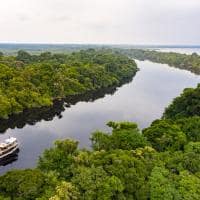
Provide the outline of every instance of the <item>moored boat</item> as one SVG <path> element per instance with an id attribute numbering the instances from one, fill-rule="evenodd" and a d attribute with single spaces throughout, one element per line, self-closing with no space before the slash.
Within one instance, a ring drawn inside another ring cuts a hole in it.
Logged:
<path id="1" fill-rule="evenodd" d="M 11 137 L 5 140 L 1 143 L 0 144 L 0 160 L 5 158 L 10 155 L 16 152 L 19 146 L 18 143 L 17 139 L 13 137 Z"/>

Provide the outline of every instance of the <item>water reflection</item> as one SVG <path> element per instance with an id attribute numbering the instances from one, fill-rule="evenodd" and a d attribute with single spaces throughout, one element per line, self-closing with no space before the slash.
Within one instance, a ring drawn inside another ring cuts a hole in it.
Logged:
<path id="1" fill-rule="evenodd" d="M 19 114 L 11 115 L 9 119 L 0 119 L 0 133 L 4 133 L 7 129 L 11 128 L 12 129 L 17 128 L 21 129 L 26 125 L 34 125 L 42 120 L 48 121 L 52 121 L 55 117 L 62 118 L 62 114 L 65 110 L 65 108 L 69 108 L 71 105 L 75 105 L 76 103 L 81 101 L 88 102 L 92 102 L 96 100 L 97 99 L 102 98 L 107 94 L 114 94 L 117 89 L 116 85 L 115 87 L 113 87 L 105 88 L 95 92 L 89 92 L 85 94 L 81 95 L 72 96 L 65 99 L 60 100 L 56 100 L 53 105 L 54 106 L 48 107 L 36 108 L 32 109 L 24 110 L 25 111 Z M 127 79 L 122 82 L 118 87 L 121 86 L 126 83 L 131 82 L 132 78 L 131 79 Z"/>
<path id="2" fill-rule="evenodd" d="M 116 88 L 112 88 L 106 91 L 103 91 L 96 94 L 87 95 L 81 98 L 69 99 L 64 102 L 58 102 L 53 107 L 48 109 L 46 108 L 23 113 L 22 117 L 18 116 L 8 122 L 1 122 L 4 126 L 0 125 L 1 129 L 5 131 L 4 134 L 0 134 L 0 140 L 2 140 L 9 137 L 9 136 L 16 137 L 21 145 L 18 160 L 8 165 L 0 167 L 0 174 L 15 168 L 27 168 L 36 166 L 37 160 L 39 156 L 45 149 L 51 147 L 53 142 L 57 139 L 70 138 L 79 141 L 79 147 L 89 147 L 90 143 L 89 139 L 91 132 L 100 129 L 106 131 L 108 130 L 105 125 L 109 120 L 118 121 L 134 121 L 142 128 L 147 127 L 152 121 L 161 117 L 165 107 L 171 102 L 173 98 L 179 95 L 185 87 L 195 87 L 200 81 L 200 77 L 184 70 L 181 70 L 170 67 L 168 65 L 158 64 L 146 61 L 136 61 L 140 70 L 129 84 L 125 84 L 116 91 Z"/>
<path id="3" fill-rule="evenodd" d="M 47 121 L 52 121 L 56 116 L 59 120 L 63 117 L 61 112 L 64 112 L 66 108 L 70 108 L 71 106 L 76 104 L 76 103 L 81 101 L 84 102 L 93 102 L 97 99 L 104 98 L 106 94 L 112 95 L 116 92 L 117 88 L 118 87 L 122 86 L 123 84 L 128 83 L 132 81 L 132 78 L 125 80 L 118 85 L 118 86 L 106 88 L 99 90 L 99 91 L 87 93 L 83 95 L 79 95 L 73 96 L 60 100 L 55 101 L 53 105 L 54 106 L 48 107 L 37 108 L 25 110 L 21 113 L 16 115 L 12 115 L 9 119 L 1 119 L 0 122 L 0 133 L 5 133 L 9 128 L 12 129 L 22 129 L 27 125 L 29 125 L 34 126 L 37 122 L 41 122 L 42 120 Z M 4 159 L 0 160 L 0 166 L 4 167 L 4 166 L 8 165 L 12 166 L 13 163 L 18 160 L 18 158 L 19 148 L 16 152 L 9 156 Z M 22 148 L 22 153 L 24 149 L 24 145 Z M 31 137 L 29 138 L 32 142 Z M 30 153 L 29 150 L 28 153 Z M 31 163 L 30 161 L 29 164 Z"/>

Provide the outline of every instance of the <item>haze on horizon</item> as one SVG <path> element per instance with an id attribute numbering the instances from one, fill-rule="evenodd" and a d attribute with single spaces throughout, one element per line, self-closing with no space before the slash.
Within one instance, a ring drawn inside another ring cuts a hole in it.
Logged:
<path id="1" fill-rule="evenodd" d="M 38 43 L 84 43 L 107 44 L 159 44 L 196 45 L 200 44 L 200 0 L 165 0 L 167 1 L 156 0 L 69 0 L 2 0 L 0 8 L 0 42 Z"/>

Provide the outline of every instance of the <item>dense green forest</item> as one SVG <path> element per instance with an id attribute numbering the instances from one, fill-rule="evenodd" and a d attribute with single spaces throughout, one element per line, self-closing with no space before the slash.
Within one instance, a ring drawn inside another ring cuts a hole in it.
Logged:
<path id="1" fill-rule="evenodd" d="M 0 177 L 0 199 L 9 200 L 15 199 L 18 200 L 80 200 L 149 200 L 200 200 L 200 117 L 196 109 L 199 105 L 199 86 L 195 89 L 185 89 L 182 95 L 176 98 L 166 110 L 162 119 L 156 120 L 147 128 L 140 130 L 136 124 L 131 122 L 114 122 L 110 121 L 107 125 L 112 129 L 112 133 L 107 133 L 100 131 L 95 131 L 91 136 L 91 149 L 79 149 L 77 141 L 67 139 L 56 141 L 53 147 L 44 151 L 43 155 L 39 158 L 37 167 L 35 169 L 17 170 L 13 170 Z"/>
<path id="2" fill-rule="evenodd" d="M 114 53 L 110 50 L 99 50 L 90 49 L 86 50 L 83 50 L 69 54 L 53 54 L 49 52 L 45 52 L 38 55 L 32 55 L 27 52 L 20 50 L 16 56 L 5 56 L 0 52 L 0 118 L 7 118 L 12 114 L 19 113 L 26 109 L 52 105 L 54 100 L 76 95 L 83 94 L 90 91 L 95 91 L 112 86 L 117 86 L 122 82 L 133 77 L 137 70 L 136 64 L 133 60 L 128 58 L 128 57 L 118 53 Z"/>
<path id="3" fill-rule="evenodd" d="M 96 131 L 90 135 L 91 149 L 78 149 L 78 141 L 68 139 L 55 141 L 54 146 L 45 150 L 38 160 L 38 164 L 35 169 L 15 170 L 10 171 L 0 177 L 0 200 L 127 200 L 200 200 L 200 194 L 200 84 L 196 88 L 186 88 L 180 96 L 174 99 L 170 105 L 166 108 L 162 118 L 154 121 L 150 126 L 142 130 L 138 128 L 137 124 L 132 122 L 115 122 L 111 121 L 106 124 L 111 128 L 111 132 Z M 16 57 L 1 55 L 1 66 L 0 70 L 5 69 L 0 73 L 1 85 L 0 105 L 1 116 L 6 117 L 12 112 L 5 112 L 5 106 L 15 108 L 16 102 L 22 107 L 16 113 L 25 108 L 29 108 L 52 104 L 53 99 L 79 94 L 89 91 L 95 91 L 113 85 L 117 85 L 125 79 L 131 78 L 137 70 L 135 62 L 118 53 L 113 53 L 108 50 L 89 50 L 66 55 L 46 53 L 39 55 L 31 55 L 21 50 Z M 176 59 L 165 60 L 162 56 L 155 61 L 151 56 L 159 52 L 136 50 L 139 55 L 133 57 L 139 59 L 148 59 L 156 62 L 167 63 L 176 67 L 185 68 L 174 64 Z M 30 90 L 28 96 L 24 95 Z M 144 57 L 143 53 L 149 55 Z M 36 97 L 32 93 L 37 93 Z M 139 51 L 144 52 L 140 55 Z M 169 55 L 174 53 L 165 53 Z M 197 55 L 191 55 L 197 58 Z"/>
<path id="4" fill-rule="evenodd" d="M 194 73 L 199 74 L 200 74 L 200 57 L 198 54 L 194 53 L 191 55 L 183 54 L 172 52 L 161 52 L 153 50 L 132 49 L 131 49 L 122 49 L 118 51 L 135 59 L 142 60 L 149 60 L 153 62 L 167 64 L 170 66 L 173 66 L 181 69 L 185 69 Z"/>
<path id="5" fill-rule="evenodd" d="M 172 104 L 166 109 L 164 114 L 164 118 L 169 118 L 176 119 L 186 117 L 196 116 L 200 116 L 200 84 L 197 84 L 199 85 L 195 88 L 186 88 L 180 96 L 174 99 Z"/>

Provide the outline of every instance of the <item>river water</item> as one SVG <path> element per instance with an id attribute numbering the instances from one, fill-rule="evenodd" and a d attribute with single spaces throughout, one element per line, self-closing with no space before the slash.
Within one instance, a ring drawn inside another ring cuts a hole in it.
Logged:
<path id="1" fill-rule="evenodd" d="M 135 121 L 141 129 L 150 125 L 151 122 L 156 119 L 161 117 L 165 108 L 172 100 L 172 99 L 180 94 L 185 87 L 195 87 L 200 81 L 200 77 L 188 71 L 176 69 L 167 65 L 154 63 L 147 61 L 136 61 L 140 70 L 136 75 L 131 82 L 120 87 L 115 92 L 111 90 L 111 94 L 101 95 L 92 98 L 88 98 L 87 101 L 80 101 L 64 108 L 65 107 L 59 105 L 53 110 L 44 113 L 36 112 L 31 115 L 25 115 L 22 117 L 17 117 L 14 122 L 4 123 L 0 123 L 0 130 L 4 130 L 0 135 L 0 140 L 13 136 L 19 140 L 20 144 L 20 150 L 17 156 L 10 159 L 8 163 L 4 163 L 6 166 L 0 166 L 0 172 L 1 174 L 13 168 L 25 168 L 34 167 L 37 162 L 38 156 L 42 153 L 44 149 L 50 147 L 54 140 L 61 138 L 71 138 L 79 141 L 80 147 L 90 147 L 90 143 L 89 139 L 91 132 L 100 129 L 100 130 L 109 131 L 105 124 L 110 120 L 117 121 Z M 38 117 L 33 117 L 36 113 Z"/>

